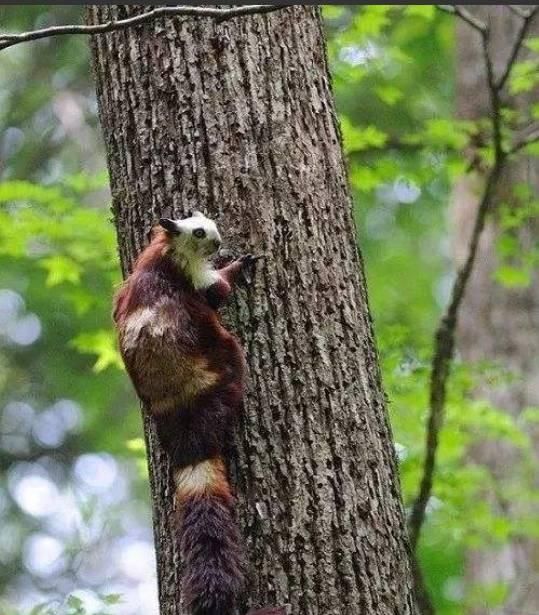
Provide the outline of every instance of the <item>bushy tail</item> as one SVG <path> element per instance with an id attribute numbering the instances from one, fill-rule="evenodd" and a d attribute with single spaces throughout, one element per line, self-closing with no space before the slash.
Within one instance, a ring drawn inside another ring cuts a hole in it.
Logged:
<path id="1" fill-rule="evenodd" d="M 241 588 L 243 580 L 243 558 L 240 535 L 234 522 L 232 511 L 233 501 L 228 482 L 224 462 L 219 456 L 175 471 L 180 553 L 184 564 L 183 590 L 188 604 L 193 615 L 231 615 L 235 598 Z"/>
<path id="2" fill-rule="evenodd" d="M 228 481 L 224 461 L 220 456 L 176 470 L 175 474 L 178 520 L 179 542 L 184 567 L 183 590 L 192 615 L 232 615 L 234 603 L 243 583 L 244 560 L 241 539 L 233 518 L 233 499 Z M 250 611 L 248 615 L 285 615 L 285 608 L 265 608 Z"/>

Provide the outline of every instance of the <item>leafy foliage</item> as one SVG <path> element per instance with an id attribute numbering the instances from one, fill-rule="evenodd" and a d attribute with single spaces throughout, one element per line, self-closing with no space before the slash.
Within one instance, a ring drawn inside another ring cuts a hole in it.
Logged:
<path id="1" fill-rule="evenodd" d="M 109 316 L 111 295 L 120 278 L 113 230 L 107 215 L 106 174 L 95 172 L 103 166 L 86 44 L 82 38 L 66 37 L 14 49 L 2 54 L 0 66 L 13 77 L 0 95 L 0 152 L 5 162 L 0 174 L 0 298 L 0 366 L 1 426 L 15 429 L 17 441 L 0 434 L 0 459 L 6 474 L 0 481 L 0 516 L 8 541 L 0 546 L 0 585 L 11 602 L 0 605 L 1 612 L 12 615 L 14 590 L 41 596 L 30 615 L 113 615 L 118 597 L 112 592 L 94 601 L 90 609 L 77 592 L 63 598 L 76 584 L 79 553 L 98 553 L 101 543 L 111 550 L 117 536 L 126 536 L 139 515 L 149 528 L 144 452 L 136 401 L 121 369 Z M 445 210 L 452 182 L 476 164 L 491 164 L 490 123 L 454 120 L 454 21 L 431 6 L 324 6 L 323 10 L 328 34 L 328 50 L 352 188 L 356 196 L 356 217 L 369 280 L 369 290 L 407 507 L 415 494 L 421 471 L 432 333 L 453 276 L 445 225 Z M 529 429 L 539 421 L 539 408 L 527 408 L 517 420 L 470 394 L 479 380 L 504 384 L 510 376 L 487 361 L 481 366 L 457 365 L 452 378 L 435 487 L 420 556 L 439 615 L 457 615 L 476 600 L 487 600 L 493 606 L 503 601 L 506 586 L 478 587 L 466 596 L 463 588 L 462 559 L 465 548 L 482 545 L 501 546 L 513 536 L 537 534 L 537 525 L 529 513 L 538 496 L 530 487 L 534 474 Z M 33 572 L 24 556 L 37 532 L 51 524 L 47 515 L 25 511 L 13 488 L 23 471 L 58 473 L 57 484 L 62 494 L 82 487 L 76 470 L 87 451 L 99 451 L 99 461 L 126 468 L 125 479 L 138 495 L 123 502 L 121 519 L 107 507 L 106 522 L 98 523 L 94 498 L 76 499 L 84 539 L 61 545 L 72 559 L 61 579 L 66 591 Z M 494 281 L 516 289 L 529 284 L 538 262 L 537 245 L 522 244 L 519 231 L 536 220 L 539 203 L 524 185 L 514 185 L 513 195 L 497 211 L 499 265 Z M 468 451 L 475 441 L 486 438 L 518 448 L 523 479 L 502 485 L 482 467 L 470 463 Z M 40 23 L 78 19 L 77 8 L 30 6 L 6 12 L 5 29 L 21 30 Z M 47 422 L 60 401 L 68 399 L 82 407 L 82 421 L 53 444 L 38 439 L 38 421 Z M 510 83 L 512 94 L 532 92 L 538 81 L 536 57 L 519 62 Z M 485 487 L 501 490 L 506 498 L 521 503 L 521 516 L 510 520 L 482 498 Z M 510 143 L 522 124 L 522 114 L 508 107 L 503 110 L 504 140 Z M 24 322 L 38 336 L 26 344 L 13 327 Z M 526 47 L 535 54 L 539 51 L 537 37 L 529 37 Z M 525 113 L 538 120 L 539 106 L 533 103 Z M 7 305 L 13 307 L 13 320 L 2 320 Z M 19 403 L 13 425 L 8 404 Z M 526 154 L 537 154 L 535 145 L 526 148 Z"/>
<path id="2" fill-rule="evenodd" d="M 473 168 L 472 151 L 483 166 L 493 161 L 489 121 L 461 122 L 453 118 L 453 21 L 429 6 L 390 7 L 368 6 L 325 13 L 330 35 L 329 51 L 345 147 L 349 157 L 351 186 L 355 189 L 361 248 L 365 256 L 371 301 L 401 473 L 406 505 L 410 505 L 421 477 L 432 339 L 437 316 L 445 302 L 452 277 L 443 212 L 452 182 Z M 532 533 L 533 467 L 529 423 L 471 396 L 478 382 L 490 382 L 498 386 L 507 384 L 510 376 L 488 362 L 474 366 L 458 363 L 451 379 L 446 425 L 442 433 L 434 490 L 420 552 L 422 567 L 438 613 L 446 615 L 460 613 L 480 598 L 494 606 L 502 601 L 507 587 L 478 587 L 466 595 L 462 575 L 464 549 L 471 547 L 501 546 L 513 537 Z M 519 231 L 537 220 L 536 198 L 521 185 L 515 185 L 512 201 L 498 210 L 495 223 L 500 227 L 500 264 L 493 282 L 516 288 L 529 284 L 537 267 L 536 245 L 519 240 Z M 502 484 L 484 468 L 472 463 L 468 453 L 475 442 L 489 440 L 517 447 L 521 461 L 511 485 Z M 536 60 L 520 61 L 510 83 L 513 93 L 532 91 L 536 83 Z M 485 491 L 504 492 L 508 500 L 521 503 L 522 516 L 511 519 L 483 498 Z M 502 112 L 504 141 L 509 144 L 526 114 L 506 107 Z M 528 47 L 535 51 L 536 40 L 529 38 Z"/>

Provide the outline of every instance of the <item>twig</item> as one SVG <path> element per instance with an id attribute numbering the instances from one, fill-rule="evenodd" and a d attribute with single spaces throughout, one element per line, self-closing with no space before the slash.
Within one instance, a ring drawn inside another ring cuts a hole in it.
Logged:
<path id="1" fill-rule="evenodd" d="M 508 10 L 509 10 L 519 17 L 524 19 L 525 18 L 526 18 L 528 12 L 524 10 L 519 6 L 513 5 L 507 5 Z"/>
<path id="2" fill-rule="evenodd" d="M 485 33 L 488 29 L 487 25 L 476 17 L 466 9 L 460 6 L 454 5 L 435 5 L 437 9 L 447 13 L 455 15 L 467 23 L 476 30 L 481 33 Z"/>
<path id="3" fill-rule="evenodd" d="M 120 20 L 107 22 L 102 24 L 86 25 L 81 24 L 56 26 L 16 34 L 0 33 L 0 50 L 6 49 L 10 47 L 24 42 L 56 36 L 72 34 L 95 35 L 124 29 L 135 26 L 166 16 L 178 16 L 209 17 L 221 22 L 240 16 L 266 13 L 284 8 L 290 5 L 281 5 L 266 4 L 262 5 L 252 5 L 238 6 L 227 9 L 221 9 L 213 7 L 199 6 L 165 6 L 156 8 L 144 13 Z"/>
<path id="4" fill-rule="evenodd" d="M 493 141 L 495 157 L 495 161 L 499 161 L 503 156 L 503 151 L 501 129 L 501 107 L 500 92 L 496 82 L 493 65 L 489 50 L 490 34 L 488 30 L 482 34 L 481 41 L 486 74 L 491 108 L 491 121 L 493 133 Z"/>
<path id="5" fill-rule="evenodd" d="M 496 88 L 499 92 L 503 88 L 509 77 L 525 38 L 527 32 L 539 10 L 539 6 L 534 7 L 526 12 L 518 7 L 514 6 L 511 9 L 519 9 L 518 13 L 522 20 L 521 24 L 510 53 L 505 67 L 499 79 L 496 84 Z"/>
<path id="6" fill-rule="evenodd" d="M 427 426 L 426 447 L 422 478 L 418 494 L 413 504 L 409 522 L 410 541 L 413 550 L 416 549 L 424 519 L 427 505 L 431 495 L 439 441 L 439 436 L 444 419 L 447 384 L 454 353 L 455 335 L 458 313 L 475 261 L 480 238 L 497 184 L 503 168 L 503 159 L 497 163 L 490 170 L 476 216 L 465 263 L 458 272 L 452 288 L 450 301 L 445 313 L 441 319 L 435 335 L 435 345 L 432 363 L 430 381 L 429 417 Z"/>

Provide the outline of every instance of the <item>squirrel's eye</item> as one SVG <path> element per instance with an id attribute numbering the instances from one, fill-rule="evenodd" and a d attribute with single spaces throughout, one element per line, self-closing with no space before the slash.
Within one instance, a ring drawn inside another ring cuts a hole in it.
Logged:
<path id="1" fill-rule="evenodd" d="M 193 231 L 193 236 L 200 239 L 205 237 L 206 235 L 206 234 L 205 230 L 201 228 L 198 228 Z"/>

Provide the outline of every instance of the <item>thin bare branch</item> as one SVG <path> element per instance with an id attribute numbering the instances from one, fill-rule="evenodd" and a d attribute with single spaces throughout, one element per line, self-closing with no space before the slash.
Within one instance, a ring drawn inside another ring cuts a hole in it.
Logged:
<path id="1" fill-rule="evenodd" d="M 461 6 L 453 5 L 435 5 L 437 9 L 444 12 L 455 15 L 467 23 L 476 30 L 482 34 L 486 33 L 488 29 L 487 24 L 483 22 L 476 17 L 465 8 Z"/>
<path id="2" fill-rule="evenodd" d="M 494 69 L 489 47 L 490 39 L 490 34 L 488 30 L 482 36 L 481 41 L 488 87 L 491 111 L 491 121 L 493 133 L 493 142 L 495 157 L 496 161 L 500 161 L 503 155 L 503 148 L 501 130 L 502 117 L 501 116 L 501 107 L 500 92 L 497 86 L 494 73 Z"/>
<path id="3" fill-rule="evenodd" d="M 435 335 L 434 353 L 431 370 L 430 383 L 429 417 L 427 427 L 426 448 L 422 479 L 417 497 L 414 501 L 409 521 L 410 538 L 412 549 L 416 549 L 424 519 L 427 506 L 432 490 L 440 432 L 445 416 L 445 405 L 447 384 L 454 354 L 455 336 L 459 309 L 475 262 L 479 241 L 503 167 L 504 157 L 499 162 L 495 163 L 488 175 L 477 212 L 465 262 L 458 272 L 452 288 L 450 302 L 440 322 Z"/>
<path id="4" fill-rule="evenodd" d="M 415 552 L 425 517 L 426 510 L 432 491 L 440 434 L 445 417 L 445 408 L 447 385 L 454 357 L 455 337 L 459 311 L 472 270 L 474 266 L 480 237 L 484 227 L 487 215 L 492 205 L 493 198 L 507 158 L 507 153 L 503 150 L 501 130 L 501 108 L 500 93 L 495 79 L 492 59 L 490 55 L 490 31 L 486 24 L 477 25 L 475 16 L 463 14 L 459 7 L 455 6 L 452 12 L 474 28 L 480 34 L 489 94 L 493 144 L 495 156 L 493 165 L 487 175 L 474 223 L 466 259 L 462 267 L 458 271 L 451 292 L 450 301 L 436 329 L 429 387 L 429 404 L 423 472 L 418 493 L 413 504 L 409 520 L 410 542 Z"/>
<path id="5" fill-rule="evenodd" d="M 280 5 L 266 4 L 264 5 L 251 5 L 239 6 L 225 9 L 203 6 L 165 6 L 156 8 L 144 13 L 124 19 L 100 24 L 90 25 L 77 24 L 71 25 L 54 26 L 37 30 L 14 34 L 10 33 L 0 33 L 0 51 L 21 43 L 50 37 L 73 34 L 94 35 L 125 29 L 152 21 L 158 18 L 169 16 L 185 16 L 213 18 L 219 22 L 225 21 L 240 16 L 266 13 L 284 8 L 289 5 Z"/>
<path id="6" fill-rule="evenodd" d="M 536 6 L 526 11 L 519 9 L 522 20 L 520 26 L 504 69 L 496 84 L 496 89 L 499 91 L 503 89 L 510 75 L 518 56 L 527 33 L 535 17 L 539 11 L 539 6 Z M 519 7 L 514 6 L 513 9 L 517 9 Z"/>
<path id="7" fill-rule="evenodd" d="M 539 127 L 534 128 L 536 129 L 531 130 L 528 134 L 517 141 L 509 151 L 509 154 L 514 154 L 518 152 L 529 145 L 534 143 L 539 142 Z"/>
<path id="8" fill-rule="evenodd" d="M 517 16 L 523 19 L 527 17 L 528 13 L 529 12 L 516 5 L 507 5 L 507 9 L 514 13 Z"/>

